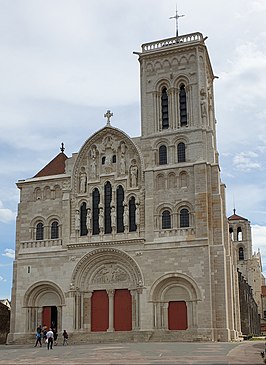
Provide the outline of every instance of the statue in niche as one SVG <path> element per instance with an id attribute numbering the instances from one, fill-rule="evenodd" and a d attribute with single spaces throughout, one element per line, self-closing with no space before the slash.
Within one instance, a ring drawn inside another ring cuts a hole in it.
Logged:
<path id="1" fill-rule="evenodd" d="M 99 210 L 99 227 L 101 231 L 103 230 L 104 226 L 104 216 L 103 207 L 100 207 Z"/>
<path id="2" fill-rule="evenodd" d="M 91 224 L 92 214 L 90 206 L 87 210 L 86 223 L 87 230 L 90 231 L 91 229 Z"/>
<path id="3" fill-rule="evenodd" d="M 91 151 L 91 174 L 94 179 L 96 176 L 96 149 L 94 146 Z"/>
<path id="4" fill-rule="evenodd" d="M 116 226 L 116 210 L 115 206 L 111 206 L 111 224 L 113 231 Z"/>
<path id="5" fill-rule="evenodd" d="M 79 210 L 76 210 L 75 215 L 75 230 L 78 231 L 80 230 L 80 214 Z"/>
<path id="6" fill-rule="evenodd" d="M 123 176 L 126 172 L 126 170 L 125 157 L 126 147 L 124 142 L 122 142 L 121 147 L 120 165 L 120 172 Z"/>
<path id="7" fill-rule="evenodd" d="M 133 187 L 137 187 L 138 183 L 138 168 L 135 162 L 131 165 L 130 170 L 130 186 Z"/>
<path id="8" fill-rule="evenodd" d="M 124 226 L 128 227 L 129 217 L 129 208 L 127 204 L 126 203 L 126 202 L 123 203 L 124 209 L 123 218 Z"/>
<path id="9" fill-rule="evenodd" d="M 207 109 L 206 94 L 204 90 L 205 89 L 201 89 L 201 93 L 200 91 L 201 97 L 201 117 L 204 124 L 206 124 L 207 118 Z"/>
<path id="10" fill-rule="evenodd" d="M 87 183 L 87 175 L 85 171 L 85 167 L 81 167 L 81 170 L 79 180 L 79 192 L 82 193 L 86 193 Z"/>

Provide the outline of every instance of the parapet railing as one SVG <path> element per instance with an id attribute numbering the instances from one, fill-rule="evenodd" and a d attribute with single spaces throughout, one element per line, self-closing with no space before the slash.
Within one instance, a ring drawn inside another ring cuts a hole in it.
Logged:
<path id="1" fill-rule="evenodd" d="M 198 32 L 194 33 L 193 33 L 176 37 L 174 37 L 162 40 L 146 43 L 142 45 L 142 52 L 148 52 L 156 50 L 158 50 L 163 47 L 166 47 L 179 45 L 188 43 L 203 42 L 204 40 L 202 33 Z"/>
<path id="2" fill-rule="evenodd" d="M 25 241 L 20 244 L 21 249 L 40 248 L 50 247 L 61 246 L 62 244 L 62 239 L 49 239 L 45 240 L 41 240 Z"/>

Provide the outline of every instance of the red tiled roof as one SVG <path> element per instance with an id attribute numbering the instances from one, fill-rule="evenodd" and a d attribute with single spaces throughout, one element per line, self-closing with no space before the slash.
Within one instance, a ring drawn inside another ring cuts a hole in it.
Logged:
<path id="1" fill-rule="evenodd" d="M 228 220 L 244 220 L 246 221 L 249 220 L 236 214 L 235 213 L 235 208 L 234 210 L 234 214 L 232 216 L 228 217 Z"/>
<path id="2" fill-rule="evenodd" d="M 65 172 L 65 162 L 68 157 L 62 152 L 61 152 L 52 160 L 42 169 L 34 176 L 34 178 L 37 177 L 52 176 L 50 175 L 64 174 Z"/>

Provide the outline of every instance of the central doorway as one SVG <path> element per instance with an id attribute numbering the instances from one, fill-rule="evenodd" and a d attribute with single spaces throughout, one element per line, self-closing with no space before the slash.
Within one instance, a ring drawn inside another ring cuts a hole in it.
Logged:
<path id="1" fill-rule="evenodd" d="M 42 312 L 42 326 L 46 326 L 49 330 L 49 328 L 53 328 L 57 329 L 58 315 L 56 306 L 44 306 Z"/>

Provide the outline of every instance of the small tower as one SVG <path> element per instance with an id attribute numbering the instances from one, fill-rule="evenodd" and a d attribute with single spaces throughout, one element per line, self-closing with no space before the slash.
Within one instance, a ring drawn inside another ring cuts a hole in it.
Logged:
<path id="1" fill-rule="evenodd" d="M 260 252 L 252 253 L 252 242 L 250 221 L 236 214 L 236 210 L 234 208 L 233 213 L 228 219 L 229 223 L 229 230 L 230 238 L 236 251 L 237 261 L 237 265 L 238 269 L 247 281 L 252 288 L 255 300 L 258 306 L 258 310 L 261 315 L 261 289 L 262 281 L 261 274 L 262 270 L 261 257 Z"/>

